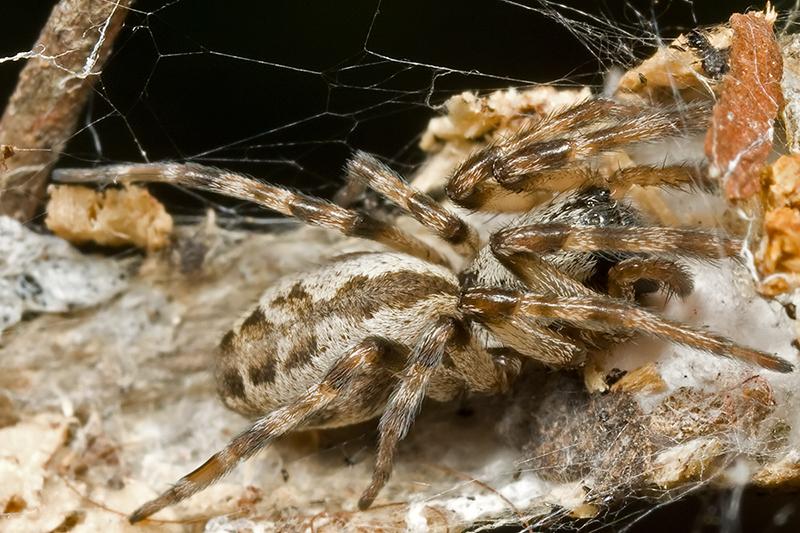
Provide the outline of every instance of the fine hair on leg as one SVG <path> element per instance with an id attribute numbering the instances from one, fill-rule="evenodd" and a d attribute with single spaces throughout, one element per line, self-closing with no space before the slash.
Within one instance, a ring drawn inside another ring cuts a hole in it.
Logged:
<path id="1" fill-rule="evenodd" d="M 475 254 L 479 245 L 478 235 L 473 228 L 456 215 L 443 207 L 428 195 L 415 189 L 390 168 L 369 154 L 359 151 L 347 164 L 348 179 L 363 183 L 400 207 L 435 234 L 452 245 L 462 255 L 471 256 Z"/>
<path id="2" fill-rule="evenodd" d="M 157 182 L 189 187 L 247 201 L 288 216 L 296 218 L 308 224 L 337 231 L 347 236 L 360 237 L 376 241 L 396 250 L 439 264 L 448 265 L 447 259 L 427 244 L 391 224 L 362 213 L 348 209 L 322 199 L 296 192 L 286 188 L 261 182 L 241 174 L 193 163 L 156 163 L 148 164 L 117 165 L 92 169 L 72 169 L 56 170 L 53 175 L 55 181 L 79 183 Z"/>
<path id="3" fill-rule="evenodd" d="M 129 520 L 132 524 L 138 522 L 166 507 L 179 502 L 207 487 L 232 470 L 237 464 L 253 455 L 275 438 L 294 429 L 305 420 L 328 405 L 336 399 L 342 389 L 346 388 L 357 374 L 377 365 L 382 354 L 385 350 L 385 341 L 369 338 L 358 344 L 351 352 L 340 359 L 327 373 L 323 380 L 295 401 L 270 413 L 259 419 L 248 429 L 238 435 L 222 450 L 215 454 L 199 467 L 184 477 L 157 498 L 146 503 L 130 515 Z"/>
<path id="4" fill-rule="evenodd" d="M 455 319 L 448 317 L 443 317 L 425 333 L 413 350 L 399 383 L 395 389 L 379 422 L 379 442 L 376 462 L 371 483 L 359 499 L 358 505 L 361 510 L 369 508 L 380 491 L 390 477 L 393 466 L 397 445 L 407 434 L 422 404 L 430 378 L 441 362 L 448 344 L 456 330 L 457 326 Z"/>
<path id="5" fill-rule="evenodd" d="M 777 356 L 739 345 L 726 337 L 670 320 L 630 303 L 600 294 L 566 297 L 550 294 L 536 294 L 499 288 L 486 288 L 474 287 L 462 293 L 461 307 L 465 312 L 484 320 L 497 320 L 497 315 L 509 317 L 518 315 L 530 317 L 542 323 L 567 323 L 582 329 L 610 333 L 640 333 L 690 347 L 700 351 L 738 360 L 783 373 L 791 372 L 794 368 L 791 364 Z"/>

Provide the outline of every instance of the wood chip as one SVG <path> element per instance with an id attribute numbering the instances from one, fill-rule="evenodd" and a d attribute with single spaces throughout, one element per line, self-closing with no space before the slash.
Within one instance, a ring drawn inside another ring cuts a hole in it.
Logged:
<path id="1" fill-rule="evenodd" d="M 81 244 L 91 242 L 107 246 L 123 246 L 132 245 L 152 251 L 160 249 L 168 245 L 173 226 L 173 221 L 160 202 L 156 199 L 144 188 L 131 186 L 121 189 L 109 189 L 105 191 L 96 191 L 86 187 L 61 185 L 49 187 L 50 199 L 48 206 L 48 213 L 45 222 L 48 228 L 60 237 L 75 244 Z"/>

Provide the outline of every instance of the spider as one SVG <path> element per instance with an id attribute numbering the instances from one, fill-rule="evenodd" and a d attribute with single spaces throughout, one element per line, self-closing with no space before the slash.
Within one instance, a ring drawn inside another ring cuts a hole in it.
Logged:
<path id="1" fill-rule="evenodd" d="M 518 211 L 517 218 L 482 242 L 476 229 L 370 155 L 359 152 L 346 165 L 349 179 L 382 195 L 446 243 L 462 258 L 463 268 L 453 267 L 447 254 L 384 220 L 319 199 L 223 170 L 192 164 L 140 164 L 57 171 L 56 180 L 69 182 L 122 180 L 172 183 L 241 198 L 308 223 L 384 244 L 390 251 L 351 253 L 309 272 L 288 275 L 274 283 L 222 339 L 215 362 L 219 396 L 228 407 L 256 421 L 211 458 L 129 517 L 134 523 L 205 488 L 279 436 L 292 430 L 344 426 L 379 417 L 379 440 L 372 480 L 358 502 L 359 509 L 368 509 L 390 476 L 398 442 L 406 436 L 425 397 L 445 402 L 465 392 L 501 393 L 509 389 L 526 358 L 560 368 L 579 367 L 590 352 L 641 333 L 784 373 L 793 370 L 787 361 L 704 330 L 666 319 L 636 303 L 641 294 L 657 291 L 684 297 L 694 289 L 691 276 L 680 259 L 712 260 L 739 255 L 741 241 L 706 231 L 646 225 L 641 214 L 625 202 L 624 193 L 631 185 L 686 187 L 693 185 L 703 172 L 686 166 L 634 166 L 604 176 L 592 168 L 593 157 L 629 145 L 703 130 L 708 110 L 699 105 L 682 109 L 630 106 L 597 97 L 538 120 L 534 125 L 478 151 L 461 164 L 444 187 L 453 203 L 477 211 Z M 552 195 L 549 201 L 536 206 L 542 192 Z"/>

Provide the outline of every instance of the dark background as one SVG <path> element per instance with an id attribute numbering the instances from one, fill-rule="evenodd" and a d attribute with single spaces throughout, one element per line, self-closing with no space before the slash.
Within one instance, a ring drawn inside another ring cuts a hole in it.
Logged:
<path id="1" fill-rule="evenodd" d="M 393 159 L 403 171 L 421 159 L 415 143 L 437 106 L 450 95 L 466 89 L 488 89 L 558 81 L 562 84 L 601 84 L 604 71 L 615 63 L 627 64 L 651 52 L 658 36 L 669 37 L 684 29 L 725 20 L 732 11 L 746 9 L 752 2 L 703 0 L 692 3 L 685 0 L 606 1 L 566 0 L 561 4 L 587 10 L 595 20 L 563 8 L 558 13 L 587 24 L 593 34 L 576 24 L 577 37 L 562 24 L 533 10 L 541 5 L 532 0 L 516 4 L 494 1 L 352 0 L 345 2 L 178 0 L 139 0 L 129 18 L 112 57 L 101 78 L 88 116 L 102 145 L 99 151 L 88 128 L 76 134 L 61 163 L 71 166 L 123 161 L 196 160 L 241 170 L 269 180 L 328 195 L 337 187 L 344 161 L 355 147 Z M 0 57 L 30 49 L 52 5 L 52 1 L 6 1 L 3 6 Z M 6 100 L 22 62 L 0 63 L 0 101 Z"/>
<path id="2" fill-rule="evenodd" d="M 542 7 L 532 0 L 517 3 L 403 0 L 330 2 L 186 0 L 161 1 L 139 0 L 129 18 L 87 112 L 84 127 L 67 147 L 60 165 L 79 166 L 125 161 L 194 160 L 227 167 L 326 196 L 340 185 L 342 164 L 355 147 L 392 159 L 398 170 L 409 170 L 423 156 L 416 147 L 419 134 L 445 98 L 466 89 L 484 90 L 549 82 L 601 86 L 604 72 L 616 63 L 624 66 L 650 54 L 659 37 L 668 38 L 687 28 L 724 21 L 730 13 L 762 4 L 745 1 L 562 1 L 559 13 L 578 20 L 574 34 L 563 24 L 529 8 Z M 734 497 L 729 493 L 708 491 L 654 511 L 634 525 L 632 531 L 799 531 L 797 494 L 766 495 L 753 490 L 745 493 L 739 520 L 727 515 Z M 1 8 L 0 58 L 30 49 L 52 6 L 52 1 L 5 1 Z M 0 103 L 7 100 L 23 62 L 0 63 Z M 187 195 L 177 206 L 188 211 L 198 208 Z M 569 11 L 571 5 L 589 12 L 588 16 Z M 598 524 L 584 524 L 582 530 L 597 531 Z M 777 2 L 779 9 L 792 2 Z"/>

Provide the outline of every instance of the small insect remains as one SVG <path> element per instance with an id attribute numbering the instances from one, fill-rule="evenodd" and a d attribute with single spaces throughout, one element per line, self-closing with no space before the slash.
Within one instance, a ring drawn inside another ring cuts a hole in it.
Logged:
<path id="1" fill-rule="evenodd" d="M 588 353 L 643 334 L 780 372 L 792 372 L 792 366 L 782 359 L 705 330 L 670 320 L 640 305 L 642 294 L 658 291 L 683 298 L 693 290 L 692 278 L 682 259 L 714 261 L 739 255 L 742 242 L 713 232 L 647 225 L 642 214 L 623 199 L 631 185 L 684 188 L 705 184 L 703 169 L 686 166 L 633 166 L 605 175 L 593 168 L 594 157 L 626 146 L 705 130 L 709 108 L 699 105 L 678 108 L 642 107 L 593 98 L 542 119 L 509 138 L 478 151 L 461 164 L 444 187 L 448 197 L 459 206 L 476 211 L 519 213 L 512 221 L 483 242 L 473 226 L 409 184 L 387 166 L 368 154 L 357 152 L 345 168 L 349 179 L 382 195 L 446 243 L 463 258 L 464 268 L 453 267 L 449 256 L 392 223 L 355 210 L 226 171 L 194 164 L 140 164 L 56 171 L 55 179 L 64 182 L 163 182 L 201 189 L 248 201 L 307 223 L 383 244 L 390 250 L 342 255 L 315 270 L 279 279 L 222 339 L 216 359 L 217 390 L 226 406 L 256 421 L 227 445 L 157 498 L 144 504 L 129 517 L 135 523 L 209 486 L 276 437 L 295 429 L 342 427 L 378 417 L 379 443 L 372 481 L 358 501 L 359 509 L 368 509 L 390 477 L 397 445 L 407 434 L 425 397 L 446 402 L 465 392 L 501 393 L 509 389 L 527 358 L 561 369 L 581 366 Z M 541 204 L 542 193 L 551 197 Z"/>

